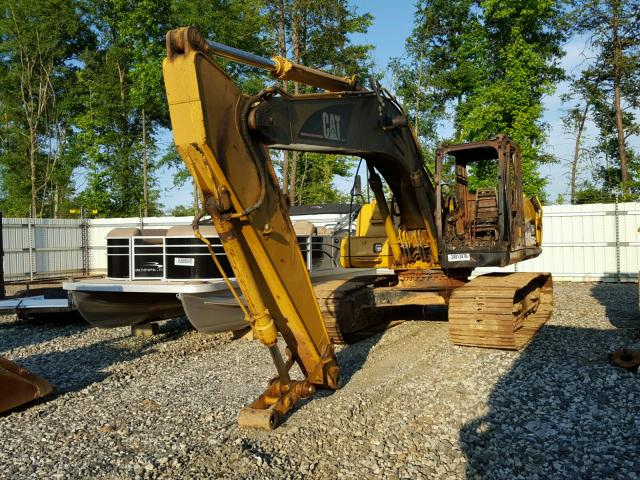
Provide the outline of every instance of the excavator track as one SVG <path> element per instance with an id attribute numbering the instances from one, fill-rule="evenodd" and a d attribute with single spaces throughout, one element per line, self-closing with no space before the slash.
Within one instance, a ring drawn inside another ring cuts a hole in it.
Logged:
<path id="1" fill-rule="evenodd" d="M 398 277 L 394 275 L 375 275 L 373 276 L 360 276 L 353 278 L 330 281 L 316 284 L 314 288 L 326 328 L 333 344 L 343 344 L 355 342 L 402 323 L 403 319 L 412 318 L 416 315 L 416 306 L 420 311 L 419 316 L 424 314 L 423 308 L 433 305 L 445 305 L 445 298 L 437 291 L 414 291 L 398 288 Z"/>
<path id="2" fill-rule="evenodd" d="M 379 314 L 375 309 L 376 302 L 374 288 L 387 287 L 396 278 L 388 275 L 373 275 L 328 281 L 320 283 L 314 286 L 316 296 L 328 333 L 333 344 L 345 344 L 374 331 L 383 329 L 389 326 L 384 324 Z"/>
<path id="3" fill-rule="evenodd" d="M 454 290 L 449 302 L 449 335 L 453 343 L 457 345 L 516 350 L 520 349 L 526 345 L 540 328 L 551 317 L 553 302 L 552 276 L 547 273 L 510 273 L 508 274 L 491 274 L 479 276 L 461 287 Z"/>

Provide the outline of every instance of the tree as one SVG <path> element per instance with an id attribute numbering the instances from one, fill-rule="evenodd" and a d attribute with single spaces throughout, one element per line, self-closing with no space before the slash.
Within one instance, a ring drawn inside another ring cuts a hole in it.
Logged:
<path id="1" fill-rule="evenodd" d="M 78 133 L 74 147 L 88 173 L 88 183 L 77 201 L 89 208 L 98 208 L 103 215 L 138 215 L 142 211 L 145 215 L 159 213 L 160 207 L 157 203 L 159 192 L 154 188 L 153 163 L 149 160 L 155 152 L 154 132 L 162 125 L 167 125 L 167 112 L 163 95 L 161 64 L 164 54 L 163 42 L 170 17 L 170 1 L 100 0 L 92 4 L 91 20 L 100 40 L 98 49 L 83 54 L 84 68 L 78 73 L 77 82 L 78 95 L 84 107 L 74 120 Z"/>
<path id="2" fill-rule="evenodd" d="M 75 160 L 67 155 L 67 148 L 73 132 L 70 119 L 74 104 L 70 91 L 79 53 L 92 45 L 93 36 L 82 20 L 80 1 L 46 0 L 35 2 L 20 0 L 6 0 L 0 9 L 0 104 L 2 108 L 2 122 L 0 128 L 0 158 L 4 196 L 3 206 L 12 214 L 41 216 L 47 208 L 49 213 L 56 216 L 61 195 L 71 191 L 69 175 L 73 169 Z"/>
<path id="3" fill-rule="evenodd" d="M 196 181 L 191 176 L 179 155 L 173 143 L 157 164 L 158 166 L 168 168 L 176 171 L 173 176 L 173 187 L 179 188 L 184 186 L 189 180 L 193 185 L 193 202 L 191 210 L 195 215 L 200 209 L 200 201 Z M 174 213 L 173 215 L 178 215 Z"/>
<path id="4" fill-rule="evenodd" d="M 171 6 L 171 21 L 174 27 L 187 25 L 196 27 L 205 38 L 260 55 L 269 57 L 274 54 L 271 38 L 272 33 L 269 18 L 264 15 L 265 4 L 270 5 L 277 3 L 260 0 L 173 0 Z M 214 59 L 239 85 L 243 92 L 253 95 L 263 88 L 265 81 L 268 77 L 266 73 L 251 67 L 244 66 L 221 58 Z"/>
<path id="5" fill-rule="evenodd" d="M 578 187 L 576 193 L 576 199 L 575 204 L 609 203 L 612 203 L 616 201 L 616 195 L 610 191 L 605 190 L 595 185 L 589 181 L 583 181 Z"/>
<path id="6" fill-rule="evenodd" d="M 481 37 L 478 32 L 480 27 L 479 21 L 472 9 L 473 1 L 422 0 L 417 3 L 412 34 L 406 41 L 405 46 L 406 56 L 392 59 L 390 66 L 394 74 L 394 84 L 397 95 L 401 98 L 412 122 L 417 136 L 426 144 L 434 147 L 438 141 L 437 129 L 445 119 L 450 118 L 450 109 L 460 101 L 467 91 L 469 85 L 477 83 L 476 77 L 482 75 L 477 65 L 483 62 L 475 57 L 485 51 L 476 43 Z"/>
<path id="7" fill-rule="evenodd" d="M 197 209 L 195 212 L 193 206 L 176 205 L 170 212 L 170 216 L 193 216 L 197 214 Z"/>
<path id="8" fill-rule="evenodd" d="M 567 130 L 574 134 L 575 138 L 574 151 L 573 157 L 571 163 L 570 192 L 570 198 L 571 204 L 576 204 L 576 191 L 577 171 L 582 149 L 581 144 L 583 133 L 585 129 L 585 125 L 590 107 L 588 102 L 583 103 L 568 110 L 563 118 L 564 125 Z"/>
<path id="9" fill-rule="evenodd" d="M 634 181 L 629 171 L 633 158 L 627 143 L 630 136 L 638 134 L 640 128 L 633 112 L 640 106 L 640 35 L 640 0 L 590 0 L 585 2 L 574 3 L 574 14 L 578 30 L 591 36 L 590 43 L 596 51 L 596 61 L 584 72 L 583 77 L 597 86 L 602 96 L 607 99 L 597 111 L 600 122 L 601 138 L 600 146 L 602 151 L 607 151 L 613 146 L 610 140 L 612 129 L 615 134 L 615 155 L 620 171 L 620 186 L 625 196 L 629 196 Z"/>
<path id="10" fill-rule="evenodd" d="M 260 55 L 268 57 L 272 55 L 268 17 L 262 15 L 265 8 L 263 0 L 236 0 L 232 2 L 225 0 L 173 0 L 171 4 L 171 22 L 174 27 L 187 25 L 196 27 L 205 38 Z M 213 58 L 238 85 L 245 94 L 255 94 L 263 88 L 269 76 L 265 72 L 220 58 Z M 157 166 L 168 167 L 174 171 L 174 186 L 182 186 L 190 177 L 188 171 L 174 149 L 170 148 Z M 167 117 L 166 126 L 170 126 Z"/>
<path id="11" fill-rule="evenodd" d="M 525 193 L 543 196 L 545 181 L 537 171 L 537 165 L 554 160 L 542 150 L 545 140 L 544 132 L 542 98 L 553 91 L 555 84 L 565 75 L 554 63 L 562 56 L 560 46 L 565 34 L 561 24 L 562 14 L 559 0 L 530 1 L 502 0 L 459 1 L 423 0 L 416 5 L 416 20 L 411 39 L 407 43 L 408 62 L 404 63 L 398 78 L 400 85 L 408 85 L 407 75 L 419 68 L 421 81 L 420 94 L 429 93 L 422 100 L 409 89 L 400 91 L 407 105 L 428 104 L 430 99 L 435 99 L 435 106 L 419 122 L 432 126 L 448 118 L 452 120 L 454 131 L 454 141 L 475 141 L 489 139 L 499 133 L 506 133 L 520 145 L 522 156 L 522 172 Z"/>
<path id="12" fill-rule="evenodd" d="M 575 140 L 574 145 L 574 151 L 571 163 L 570 192 L 570 200 L 571 204 L 576 204 L 577 198 L 577 175 L 579 163 L 584 151 L 582 144 L 583 136 L 587 119 L 594 106 L 597 101 L 597 89 L 595 85 L 581 77 L 572 81 L 570 91 L 560 97 L 563 102 L 576 102 L 565 113 L 562 120 L 566 131 L 574 135 Z"/>
<path id="13" fill-rule="evenodd" d="M 271 32 L 275 49 L 282 56 L 291 58 L 294 62 L 344 76 L 358 74 L 364 77 L 371 68 L 370 45 L 352 45 L 349 35 L 355 33 L 366 33 L 372 21 L 372 17 L 369 13 L 360 15 L 348 0 L 280 0 L 266 4 L 267 11 L 277 28 Z M 289 195 L 292 204 L 300 204 L 302 200 L 296 194 L 299 183 L 297 176 L 300 169 L 298 165 L 299 152 L 285 153 L 282 168 L 283 191 Z M 311 89 L 293 82 L 293 94 L 311 91 Z M 322 163 L 326 165 L 335 165 L 335 161 L 328 161 Z M 283 90 L 289 90 L 289 86 L 284 81 Z"/>
<path id="14" fill-rule="evenodd" d="M 324 155 L 316 153 L 306 152 L 301 154 L 300 160 L 297 164 L 298 171 L 296 176 L 298 184 L 296 186 L 298 204 L 302 205 L 334 203 L 338 203 L 346 198 L 346 196 L 337 191 L 333 184 L 333 180 L 335 176 L 346 177 L 350 176 L 350 169 L 354 165 L 354 161 L 350 158 L 333 155 Z"/>

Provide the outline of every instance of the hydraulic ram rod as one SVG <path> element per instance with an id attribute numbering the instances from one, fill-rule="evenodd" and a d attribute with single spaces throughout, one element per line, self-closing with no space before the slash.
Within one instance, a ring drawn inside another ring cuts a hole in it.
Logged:
<path id="1" fill-rule="evenodd" d="M 277 71 L 279 65 L 273 59 L 261 56 L 248 52 L 217 42 L 211 41 L 207 41 L 210 50 L 206 53 L 214 54 L 221 57 L 226 58 L 235 62 L 255 67 L 273 72 Z"/>
<path id="2" fill-rule="evenodd" d="M 232 47 L 216 42 L 206 40 L 195 27 L 183 27 L 170 31 L 167 35 L 167 44 L 169 52 L 173 51 L 178 53 L 182 53 L 189 48 L 200 51 L 208 55 L 215 55 L 243 64 L 269 71 L 272 76 L 277 79 L 294 81 L 333 92 L 357 90 L 363 89 L 358 85 L 356 77 L 341 77 L 295 63 L 283 57 L 277 56 L 270 58 L 264 57 Z"/>

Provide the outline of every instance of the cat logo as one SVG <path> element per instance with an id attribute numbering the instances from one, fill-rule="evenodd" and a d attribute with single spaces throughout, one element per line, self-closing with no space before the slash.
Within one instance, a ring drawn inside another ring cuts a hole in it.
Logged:
<path id="1" fill-rule="evenodd" d="M 337 114 L 323 112 L 322 117 L 323 135 L 325 139 L 329 140 L 338 141 L 342 141 L 340 133 L 340 127 L 341 117 Z"/>

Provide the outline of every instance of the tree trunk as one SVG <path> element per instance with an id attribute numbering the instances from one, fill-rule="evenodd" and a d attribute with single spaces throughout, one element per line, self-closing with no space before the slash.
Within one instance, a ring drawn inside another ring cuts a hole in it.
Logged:
<path id="1" fill-rule="evenodd" d="M 454 116 L 454 137 L 456 142 L 460 142 L 462 141 L 460 137 L 461 135 L 460 121 L 457 117 L 457 114 L 455 118 Z M 462 100 L 460 95 L 456 97 L 456 105 L 454 109 L 455 112 L 457 112 Z"/>
<path id="2" fill-rule="evenodd" d="M 416 88 L 415 114 L 415 136 L 417 140 L 419 138 L 420 106 L 420 93 L 422 81 L 423 72 L 422 57 L 421 53 L 419 57 L 418 74 L 418 80 Z"/>
<path id="3" fill-rule="evenodd" d="M 621 100 L 620 85 L 617 81 L 614 87 L 614 106 L 616 114 L 616 124 L 618 141 L 621 173 L 621 179 L 623 183 L 623 190 L 626 191 L 626 183 L 628 180 L 628 175 L 627 160 L 625 146 L 625 137 L 623 121 L 622 117 Z"/>
<path id="4" fill-rule="evenodd" d="M 283 58 L 286 57 L 286 13 L 284 0 L 280 0 L 279 4 L 278 39 L 280 54 Z M 282 179 L 282 189 L 285 196 L 289 196 L 289 164 L 290 152 L 284 151 L 283 156 Z M 282 87 L 284 91 L 288 91 L 288 82 L 284 79 Z"/>
<path id="5" fill-rule="evenodd" d="M 620 164 L 623 195 L 626 195 L 628 178 L 627 158 L 625 148 L 625 135 L 622 115 L 621 98 L 621 57 L 622 51 L 619 33 L 619 11 L 620 5 L 617 1 L 612 4 L 613 22 L 612 40 L 613 50 L 613 72 L 614 94 L 614 106 L 615 112 Z"/>
<path id="6" fill-rule="evenodd" d="M 300 63 L 300 16 L 299 7 L 296 1 L 294 1 L 294 8 L 292 20 L 292 37 L 294 61 L 296 63 Z M 290 201 L 291 205 L 295 205 L 296 189 L 297 165 L 299 157 L 299 151 L 293 151 L 291 156 L 290 173 L 290 188 L 289 186 Z M 299 95 L 299 83 L 294 81 L 294 95 Z"/>
<path id="7" fill-rule="evenodd" d="M 295 204 L 296 191 L 297 171 L 297 166 L 299 158 L 300 152 L 296 151 L 292 151 L 291 154 L 290 177 L 290 183 L 289 192 L 291 205 Z"/>
<path id="8" fill-rule="evenodd" d="M 582 114 L 578 120 L 574 150 L 574 155 L 572 163 L 571 182 L 571 203 L 572 205 L 576 204 L 576 186 L 577 168 L 580 152 L 581 139 L 585 124 L 587 115 L 589 108 L 589 104 L 585 102 L 585 106 Z"/>
<path id="9" fill-rule="evenodd" d="M 199 211 L 199 199 L 197 185 L 197 184 L 194 178 L 193 183 L 193 199 L 194 215 L 197 215 Z"/>
<path id="10" fill-rule="evenodd" d="M 303 189 L 302 191 L 302 187 L 305 183 L 305 180 L 307 171 L 308 163 L 308 157 L 305 153 L 303 156 L 303 170 L 300 184 L 301 186 L 299 198 L 300 204 L 303 204 L 304 199 L 302 195 Z"/>
<path id="11" fill-rule="evenodd" d="M 53 217 L 54 219 L 58 218 L 59 198 L 59 185 L 57 184 L 56 183 L 54 191 L 53 208 Z"/>
<path id="12" fill-rule="evenodd" d="M 147 152 L 146 129 L 146 124 L 145 109 L 142 109 L 142 129 L 143 151 L 143 193 L 144 215 L 146 217 L 148 217 L 148 159 Z"/>
<path id="13" fill-rule="evenodd" d="M 31 128 L 30 135 L 29 153 L 30 169 L 31 197 L 31 208 L 32 216 L 36 216 L 37 212 L 36 204 L 37 202 L 36 172 L 36 150 L 37 148 L 35 135 L 35 131 Z"/>

